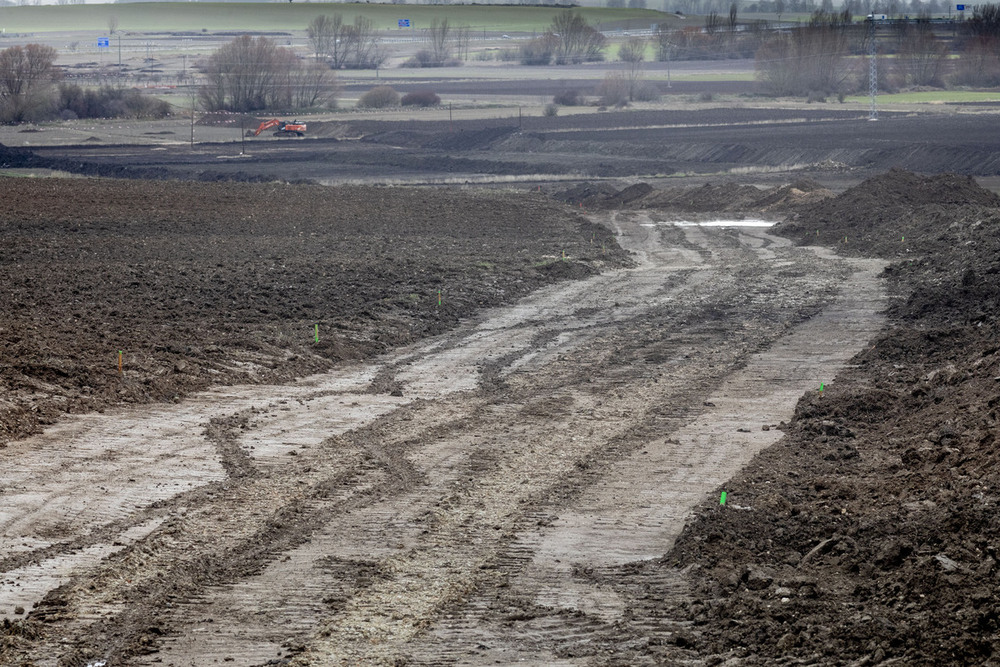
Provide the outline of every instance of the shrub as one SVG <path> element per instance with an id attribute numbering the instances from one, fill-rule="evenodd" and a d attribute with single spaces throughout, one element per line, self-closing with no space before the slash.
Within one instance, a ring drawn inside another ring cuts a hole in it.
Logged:
<path id="1" fill-rule="evenodd" d="M 170 114 L 170 105 L 166 101 L 144 95 L 138 90 L 104 86 L 96 90 L 92 89 L 86 90 L 75 84 L 60 84 L 57 107 L 60 117 L 64 119 L 81 118 L 163 118 Z"/>
<path id="2" fill-rule="evenodd" d="M 439 105 L 441 101 L 440 97 L 432 91 L 414 91 L 404 95 L 400 101 L 401 106 L 414 106 L 427 107 Z"/>
<path id="3" fill-rule="evenodd" d="M 710 102 L 714 100 L 714 96 L 712 92 L 704 91 L 699 96 L 699 101 L 704 102 Z"/>
<path id="4" fill-rule="evenodd" d="M 648 82 L 637 82 L 633 88 L 633 99 L 636 101 L 650 102 L 659 100 L 661 96 L 660 90 L 655 84 Z"/>
<path id="5" fill-rule="evenodd" d="M 521 64 L 526 65 L 545 66 L 551 63 L 557 46 L 558 38 L 551 35 L 547 35 L 525 42 L 520 49 L 520 60 Z"/>
<path id="6" fill-rule="evenodd" d="M 571 106 L 576 106 L 582 104 L 582 98 L 578 90 L 574 89 L 569 89 L 557 93 L 553 98 L 553 103 L 558 105 Z"/>
<path id="7" fill-rule="evenodd" d="M 395 90 L 388 86 L 376 86 L 361 96 L 356 106 L 362 108 L 378 109 L 399 106 L 400 102 L 400 96 Z"/>
<path id="8" fill-rule="evenodd" d="M 553 117 L 557 116 L 558 112 L 558 104 L 550 103 L 544 107 L 544 116 L 549 117 Z"/>
<path id="9" fill-rule="evenodd" d="M 609 73 L 598 86 L 596 92 L 600 99 L 601 106 L 620 106 L 626 104 L 628 100 L 628 83 L 621 73 Z"/>
<path id="10" fill-rule="evenodd" d="M 412 68 L 438 67 L 444 65 L 443 61 L 435 59 L 434 54 L 429 50 L 420 50 L 413 56 L 401 64 L 401 67 Z"/>

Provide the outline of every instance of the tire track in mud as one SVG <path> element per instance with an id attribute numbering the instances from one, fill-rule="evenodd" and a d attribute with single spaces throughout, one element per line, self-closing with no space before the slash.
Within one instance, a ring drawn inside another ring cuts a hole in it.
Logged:
<path id="1" fill-rule="evenodd" d="M 328 374 L 299 386 L 231 390 L 227 399 L 208 397 L 191 412 L 209 426 L 205 447 L 216 445 L 217 477 L 196 490 L 161 501 L 165 520 L 111 553 L 77 563 L 31 615 L 36 639 L 20 641 L 17 655 L 41 666 L 110 658 L 113 664 L 209 664 L 216 660 L 251 665 L 295 655 L 296 664 L 527 660 L 549 662 L 586 654 L 598 645 L 644 657 L 643 649 L 613 639 L 633 592 L 593 578 L 665 550 L 692 502 L 738 468 L 740 459 L 711 455 L 716 443 L 674 435 L 708 411 L 706 403 L 752 360 L 819 312 L 834 298 L 838 284 L 855 268 L 759 232 L 654 226 L 647 217 L 618 216 L 610 222 L 642 261 L 637 268 L 543 290 L 449 334 L 388 357 L 375 365 Z M 657 500 L 614 502 L 617 497 L 646 494 L 693 465 L 710 465 L 715 476 L 696 476 L 682 502 L 675 499 L 670 522 L 648 511 Z M 660 635 L 672 633 L 669 622 L 656 622 Z M 571 546 L 592 541 L 597 554 Z M 837 353 L 850 356 L 846 339 Z"/>

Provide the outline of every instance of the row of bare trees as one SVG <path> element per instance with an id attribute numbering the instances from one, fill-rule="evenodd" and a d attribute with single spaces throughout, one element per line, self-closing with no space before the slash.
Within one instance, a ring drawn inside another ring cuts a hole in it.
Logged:
<path id="1" fill-rule="evenodd" d="M 865 89 L 867 82 L 867 65 L 861 57 L 869 52 L 869 40 L 874 38 L 879 58 L 879 89 L 886 90 L 920 86 L 943 87 L 950 85 L 989 86 L 1000 85 L 1000 4 L 975 7 L 973 18 L 946 34 L 927 18 L 876 25 L 876 32 L 867 23 L 853 23 L 846 13 L 835 14 L 815 13 L 807 26 L 791 31 L 769 31 L 768 37 L 756 52 L 756 74 L 763 91 L 772 95 L 843 94 Z"/>
<path id="2" fill-rule="evenodd" d="M 557 13 L 545 34 L 521 46 L 521 62 L 526 65 L 571 64 L 600 61 L 604 59 L 603 50 L 606 44 L 606 39 L 602 33 L 588 23 L 579 12 L 571 10 Z"/>
<path id="3" fill-rule="evenodd" d="M 373 69 L 382 65 L 387 57 L 381 43 L 380 36 L 371 19 L 358 15 L 352 23 L 346 23 L 340 13 L 331 15 L 320 15 L 313 19 L 307 28 L 307 36 L 317 61 L 326 60 L 333 69 Z"/>
<path id="4" fill-rule="evenodd" d="M 32 119 L 41 115 L 51 103 L 53 86 L 60 73 L 54 65 L 57 53 L 53 47 L 39 44 L 29 44 L 23 47 L 16 46 L 0 51 L 0 121 L 8 123 Z"/>
<path id="5" fill-rule="evenodd" d="M 300 60 L 291 49 L 278 46 L 268 38 L 243 35 L 215 51 L 203 67 L 204 82 L 199 91 L 200 102 L 206 110 L 224 110 L 244 112 L 268 109 L 305 108 L 329 104 L 335 91 L 335 76 L 329 67 L 320 63 Z"/>

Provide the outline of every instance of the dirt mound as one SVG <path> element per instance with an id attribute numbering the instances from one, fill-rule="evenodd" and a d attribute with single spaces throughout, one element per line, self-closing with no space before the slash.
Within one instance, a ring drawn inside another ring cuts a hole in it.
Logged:
<path id="1" fill-rule="evenodd" d="M 722 212 L 749 213 L 781 212 L 832 197 L 832 193 L 818 183 L 802 180 L 795 183 L 771 188 L 761 188 L 749 185 L 716 184 L 708 183 L 698 188 L 670 188 L 658 190 L 646 183 L 638 183 L 619 190 L 606 183 L 598 184 L 584 183 L 553 194 L 559 200 L 597 210 L 626 207 L 636 209 L 668 211 L 678 213 L 718 213 Z"/>
<path id="2" fill-rule="evenodd" d="M 610 184 L 605 182 L 590 183 L 586 182 L 574 185 L 568 189 L 551 192 L 550 195 L 557 200 L 577 206 L 583 205 L 589 208 L 597 208 L 619 193 L 619 189 Z"/>
<path id="3" fill-rule="evenodd" d="M 911 229 L 925 230 L 924 250 L 886 269 L 893 300 L 885 330 L 846 372 L 803 397 L 782 441 L 754 459 L 749 467 L 726 485 L 728 504 L 705 502 L 672 551 L 656 568 L 688 568 L 696 601 L 676 611 L 692 622 L 692 632 L 680 638 L 702 655 L 740 658 L 743 664 L 797 664 L 806 660 L 832 664 L 985 664 L 1000 656 L 1000 605 L 996 593 L 1000 567 L 995 489 L 1000 485 L 1000 451 L 997 447 L 1000 367 L 1000 201 L 967 179 L 953 176 L 923 177 L 895 170 L 802 212 L 788 231 L 827 224 L 837 233 L 866 230 L 865 254 L 898 254 L 889 243 L 897 216 L 906 215 Z M 813 221 L 808 210 L 824 217 Z"/>
<path id="4" fill-rule="evenodd" d="M 834 196 L 831 191 L 818 183 L 810 180 L 800 180 L 791 184 L 779 186 L 771 190 L 756 200 L 755 205 L 764 211 L 785 211 L 808 204 L 821 202 Z"/>
<path id="5" fill-rule="evenodd" d="M 332 188 L 278 184 L 197 183 L 96 180 L 21 179 L 7 188 L 0 220 L 0 280 L 5 285 L 4 320 L 0 330 L 0 440 L 26 434 L 66 412 L 85 412 L 113 403 L 164 400 L 220 382 L 274 381 L 327 368 L 338 359 L 370 354 L 444 330 L 480 308 L 510 301 L 541 285 L 594 272 L 599 265 L 627 262 L 610 233 L 541 195 L 397 188 Z M 31 155 L 6 148 L 4 158 L 21 165 Z M 118 371 L 118 350 L 123 350 L 123 374 Z M 314 325 L 320 326 L 321 341 L 313 341 Z"/>
<path id="6" fill-rule="evenodd" d="M 839 246 L 840 251 L 848 253 L 890 257 L 934 251 L 940 245 L 954 242 L 958 227 L 968 221 L 969 215 L 955 215 L 952 209 L 959 207 L 1000 207 L 1000 198 L 978 185 L 971 177 L 955 175 L 923 176 L 896 169 L 851 188 L 835 198 L 798 208 L 795 215 L 777 227 L 780 232 L 803 243 L 819 243 Z"/>
<path id="7" fill-rule="evenodd" d="M 363 142 L 382 144 L 399 147 L 446 151 L 485 150 L 519 130 L 516 126 L 501 126 L 472 129 L 459 127 L 457 131 L 446 132 L 400 127 L 364 135 Z"/>
<path id="8" fill-rule="evenodd" d="M 423 148 L 443 150 L 486 150 L 518 131 L 517 126 L 501 126 L 470 130 L 462 130 L 445 134 L 439 134 L 423 144 Z"/>
<path id="9" fill-rule="evenodd" d="M 8 147 L 0 143 L 0 168 L 23 168 L 40 167 L 45 166 L 44 161 L 36 157 L 31 151 L 24 149 Z"/>

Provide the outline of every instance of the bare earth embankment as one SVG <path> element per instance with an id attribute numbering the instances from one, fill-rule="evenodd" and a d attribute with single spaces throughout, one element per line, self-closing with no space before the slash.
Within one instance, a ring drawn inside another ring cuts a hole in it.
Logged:
<path id="1" fill-rule="evenodd" d="M 678 640 L 715 663 L 736 656 L 739 664 L 928 665 L 989 664 L 997 658 L 1000 608 L 997 603 L 997 397 L 1000 390 L 1000 341 L 998 337 L 1000 200 L 963 177 L 923 177 L 893 171 L 801 211 L 778 229 L 799 242 L 821 241 L 836 246 L 843 255 L 888 258 L 886 277 L 892 295 L 886 328 L 834 380 L 804 396 L 783 440 L 762 454 L 728 484 L 729 504 L 720 508 L 717 499 L 702 505 L 673 550 L 658 562 L 637 567 L 630 575 L 632 585 L 648 585 L 653 597 L 664 571 L 684 571 L 694 585 L 693 598 L 675 611 L 693 624 Z"/>

